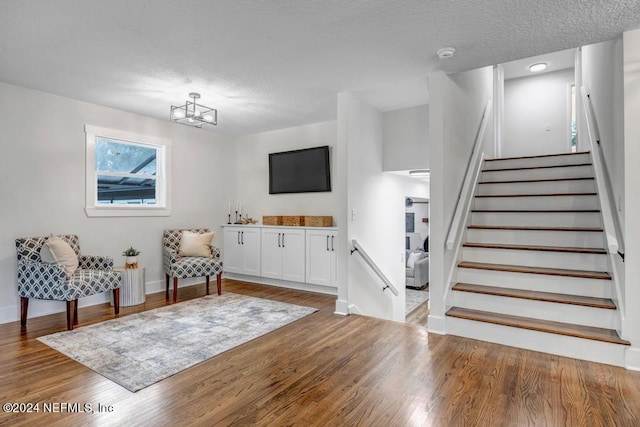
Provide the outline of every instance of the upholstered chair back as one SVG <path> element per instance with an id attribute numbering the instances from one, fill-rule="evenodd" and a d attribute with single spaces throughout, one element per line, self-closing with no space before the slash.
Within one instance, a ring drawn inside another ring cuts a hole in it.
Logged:
<path id="1" fill-rule="evenodd" d="M 164 247 L 173 250 L 178 251 L 179 246 L 181 237 L 183 231 L 189 231 L 195 233 L 203 233 L 210 232 L 210 229 L 206 228 L 194 228 L 192 229 L 172 229 L 164 230 L 163 237 L 163 243 Z"/>
<path id="2" fill-rule="evenodd" d="M 17 258 L 18 262 L 22 261 L 33 262 L 41 262 L 40 251 L 42 247 L 50 236 L 42 236 L 40 237 L 34 237 L 20 238 L 16 239 Z M 68 243 L 74 251 L 79 258 L 80 254 L 79 240 L 77 235 L 59 235 L 60 238 Z"/>

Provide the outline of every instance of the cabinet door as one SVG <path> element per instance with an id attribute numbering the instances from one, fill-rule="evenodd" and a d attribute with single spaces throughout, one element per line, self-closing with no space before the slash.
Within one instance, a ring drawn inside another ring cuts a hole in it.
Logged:
<path id="1" fill-rule="evenodd" d="M 260 276 L 261 272 L 260 242 L 261 242 L 260 228 L 247 228 L 241 230 L 240 240 L 241 244 L 240 244 L 242 252 L 242 266 L 241 273 L 256 276 Z"/>
<path id="2" fill-rule="evenodd" d="M 331 252 L 331 232 L 324 232 L 320 230 L 307 230 L 306 241 L 306 283 L 328 286 L 332 286 L 331 279 L 332 256 L 335 257 L 335 251 Z M 334 237 L 334 245 L 337 243 Z"/>
<path id="3" fill-rule="evenodd" d="M 305 282 L 305 230 L 283 230 L 281 243 L 282 261 L 282 279 L 292 281 Z"/>
<path id="4" fill-rule="evenodd" d="M 226 227 L 224 231 L 223 271 L 227 272 L 240 273 L 242 269 L 242 249 L 240 243 L 240 231 L 235 228 L 230 228 Z"/>
<path id="5" fill-rule="evenodd" d="M 262 261 L 261 270 L 261 276 L 269 278 L 281 278 L 282 274 L 282 259 L 283 253 L 281 249 L 282 235 L 282 229 L 268 228 L 262 228 L 262 241 L 261 245 L 262 249 L 261 257 Z"/>

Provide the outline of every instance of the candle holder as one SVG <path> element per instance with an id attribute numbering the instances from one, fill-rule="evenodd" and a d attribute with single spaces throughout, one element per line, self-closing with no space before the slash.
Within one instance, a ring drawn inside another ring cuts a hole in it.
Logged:
<path id="1" fill-rule="evenodd" d="M 233 224 L 240 224 L 238 215 L 239 213 L 236 209 L 235 214 L 235 223 Z"/>
<path id="2" fill-rule="evenodd" d="M 229 212 L 228 217 L 228 223 L 226 224 L 231 224 L 231 219 L 230 221 L 231 216 Z"/>

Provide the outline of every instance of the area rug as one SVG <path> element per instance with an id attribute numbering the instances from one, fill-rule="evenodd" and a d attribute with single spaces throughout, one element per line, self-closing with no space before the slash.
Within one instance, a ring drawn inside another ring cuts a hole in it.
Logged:
<path id="1" fill-rule="evenodd" d="M 129 390 L 135 392 L 207 359 L 268 333 L 315 312 L 317 309 L 230 293 L 225 293 L 220 296 L 208 296 L 139 313 L 112 320 L 38 338 L 42 342 Z"/>
<path id="2" fill-rule="evenodd" d="M 406 307 L 405 314 L 407 315 L 429 299 L 429 291 L 419 290 L 406 289 Z"/>

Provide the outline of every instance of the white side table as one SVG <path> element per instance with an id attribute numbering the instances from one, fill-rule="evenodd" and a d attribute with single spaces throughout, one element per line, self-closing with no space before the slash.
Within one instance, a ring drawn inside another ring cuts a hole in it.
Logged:
<path id="1" fill-rule="evenodd" d="M 113 270 L 121 273 L 122 279 L 122 283 L 120 289 L 120 306 L 131 306 L 141 304 L 146 301 L 145 271 L 144 267 L 133 269 L 126 269 L 122 266 L 112 268 Z"/>

